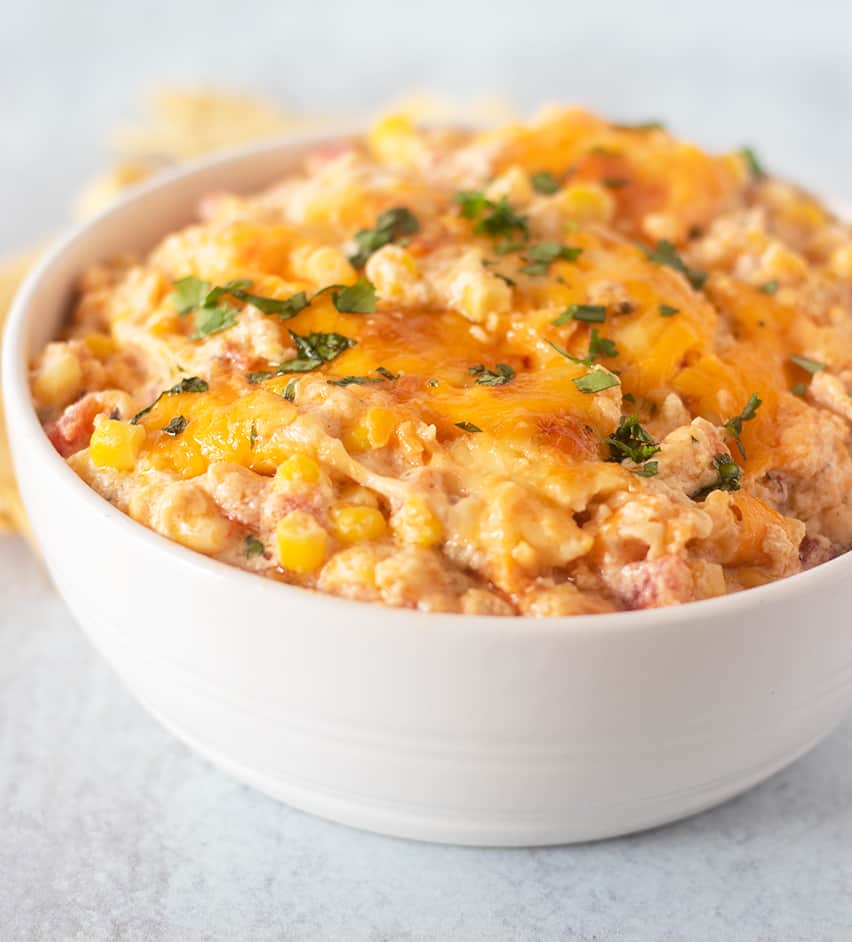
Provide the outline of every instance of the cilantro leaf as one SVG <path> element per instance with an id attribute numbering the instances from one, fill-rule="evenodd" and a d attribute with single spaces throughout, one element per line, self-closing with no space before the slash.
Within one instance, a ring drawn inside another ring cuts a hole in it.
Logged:
<path id="1" fill-rule="evenodd" d="M 371 255 L 385 245 L 416 233 L 420 228 L 419 221 L 407 207 L 395 207 L 382 212 L 377 219 L 374 229 L 363 229 L 358 231 L 353 238 L 357 250 L 349 256 L 350 262 L 357 268 L 363 267 Z"/>
<path id="2" fill-rule="evenodd" d="M 606 319 L 606 307 L 601 305 L 577 304 L 570 304 L 562 314 L 552 321 L 553 326 L 560 326 L 571 320 L 575 320 L 590 323 L 604 323 Z"/>
<path id="3" fill-rule="evenodd" d="M 760 285 L 758 290 L 768 295 L 774 295 L 780 289 L 780 284 L 778 280 L 770 280 Z"/>
<path id="4" fill-rule="evenodd" d="M 152 403 L 139 412 L 131 419 L 130 424 L 138 424 L 139 420 L 152 411 L 162 398 L 169 395 L 175 395 L 183 393 L 202 393 L 207 391 L 209 387 L 206 381 L 198 377 L 193 376 L 184 378 L 172 387 L 160 393 Z"/>
<path id="5" fill-rule="evenodd" d="M 585 358 L 578 357 L 570 353 L 560 345 L 546 338 L 545 337 L 545 342 L 553 348 L 559 354 L 570 361 L 579 365 L 589 366 L 593 365 L 589 357 Z"/>
<path id="6" fill-rule="evenodd" d="M 619 354 L 616 343 L 609 339 L 601 336 L 596 328 L 592 328 L 591 332 L 588 357 L 591 359 L 598 357 L 617 357 Z"/>
<path id="7" fill-rule="evenodd" d="M 544 195 L 551 195 L 555 193 L 559 190 L 559 183 L 552 173 L 548 171 L 539 171 L 531 174 L 530 180 L 534 190 L 538 193 Z"/>
<path id="8" fill-rule="evenodd" d="M 569 261 L 575 261 L 583 251 L 581 247 L 564 246 L 556 241 L 545 241 L 531 247 L 527 253 L 528 264 L 522 267 L 519 271 L 535 276 L 547 274 L 550 264 L 558 259 Z"/>
<path id="9" fill-rule="evenodd" d="M 826 369 L 828 365 L 823 362 L 797 354 L 790 355 L 790 361 L 812 375 Z"/>
<path id="10" fill-rule="evenodd" d="M 291 330 L 289 332 L 297 352 L 298 356 L 278 364 L 270 370 L 248 373 L 247 378 L 250 383 L 255 384 L 274 377 L 291 373 L 311 372 L 334 359 L 346 350 L 356 345 L 356 341 L 341 334 L 331 333 L 312 332 L 306 336 L 300 335 Z"/>
<path id="11" fill-rule="evenodd" d="M 456 427 L 464 431 L 471 433 L 478 433 L 483 432 L 481 428 L 470 422 L 463 421 L 461 422 L 454 423 Z"/>
<path id="12" fill-rule="evenodd" d="M 244 551 L 246 559 L 251 559 L 263 554 L 265 550 L 264 544 L 254 536 L 250 534 L 246 536 L 244 544 Z"/>
<path id="13" fill-rule="evenodd" d="M 743 459 L 747 457 L 745 449 L 741 440 L 741 436 L 744 422 L 753 420 L 756 416 L 758 408 L 762 405 L 762 401 L 756 393 L 752 393 L 740 414 L 725 421 L 724 426 L 732 436 Z"/>
<path id="14" fill-rule="evenodd" d="M 638 476 L 643 477 L 650 477 L 655 476 L 658 472 L 658 462 L 654 461 L 648 461 L 640 468 L 636 469 L 632 469 L 632 472 Z"/>
<path id="15" fill-rule="evenodd" d="M 296 379 L 292 379 L 288 381 L 283 393 L 283 398 L 291 403 L 295 401 L 296 388 L 297 384 Z"/>
<path id="16" fill-rule="evenodd" d="M 576 377 L 572 379 L 573 384 L 580 392 L 589 394 L 599 392 L 620 385 L 620 380 L 613 374 L 605 370 L 595 370 L 580 377 Z"/>
<path id="17" fill-rule="evenodd" d="M 525 242 L 529 237 L 527 217 L 515 211 L 505 196 L 496 201 L 489 200 L 481 191 L 460 191 L 454 195 L 454 201 L 460 205 L 460 212 L 463 217 L 475 221 L 474 233 L 503 238 L 503 244 L 496 250 L 502 254 L 513 250 L 519 236 Z"/>
<path id="18" fill-rule="evenodd" d="M 351 385 L 370 385 L 377 384 L 388 381 L 394 381 L 399 378 L 399 374 L 394 374 L 383 366 L 379 366 L 373 371 L 379 374 L 377 377 L 352 375 L 333 380 L 326 380 L 329 385 L 344 387 Z"/>
<path id="19" fill-rule="evenodd" d="M 252 282 L 247 279 L 237 279 L 229 281 L 221 286 L 213 287 L 207 294 L 202 303 L 205 305 L 214 305 L 223 295 L 228 294 L 237 295 L 238 292 L 242 292 L 251 287 Z"/>
<path id="20" fill-rule="evenodd" d="M 678 313 L 679 313 L 679 309 L 670 305 L 664 304 L 660 304 L 658 308 L 659 314 L 662 317 L 671 317 Z"/>
<path id="21" fill-rule="evenodd" d="M 628 417 L 622 417 L 616 430 L 602 442 L 609 447 L 610 455 L 609 461 L 619 462 L 628 459 L 639 465 L 645 462 L 660 450 L 660 446 L 656 444 L 651 436 L 639 423 L 637 415 L 634 414 Z"/>
<path id="22" fill-rule="evenodd" d="M 753 179 L 762 179 L 766 177 L 767 173 L 754 149 L 750 147 L 744 147 L 739 152 L 747 167 Z"/>
<path id="23" fill-rule="evenodd" d="M 475 377 L 474 383 L 487 386 L 500 386 L 508 384 L 516 376 L 516 372 L 510 365 L 503 363 L 497 363 L 495 370 L 487 369 L 483 364 L 479 364 L 470 368 L 468 372 Z"/>
<path id="24" fill-rule="evenodd" d="M 481 191 L 458 191 L 453 198 L 454 202 L 458 203 L 460 207 L 460 212 L 463 217 L 467 219 L 474 220 L 478 218 L 489 204 L 489 201 Z"/>
<path id="25" fill-rule="evenodd" d="M 719 471 L 719 479 L 716 484 L 705 490 L 708 494 L 711 490 L 718 489 L 731 492 L 740 490 L 742 482 L 742 471 L 732 458 L 730 454 L 721 453 L 714 456 L 713 461 L 713 466 Z"/>
<path id="26" fill-rule="evenodd" d="M 190 339 L 197 339 L 214 334 L 229 328 L 235 323 L 239 310 L 226 304 L 215 304 L 210 307 L 206 304 L 196 309 L 194 324 L 195 328 L 194 332 L 190 335 Z"/>
<path id="27" fill-rule="evenodd" d="M 622 131 L 638 131 L 665 130 L 666 127 L 664 123 L 658 120 L 650 120 L 645 122 L 633 123 L 619 123 L 613 124 L 613 127 Z"/>
<path id="28" fill-rule="evenodd" d="M 180 316 L 184 316 L 203 303 L 212 288 L 207 282 L 192 276 L 187 276 L 173 282 L 172 289 L 169 299 L 175 306 Z"/>
<path id="29" fill-rule="evenodd" d="M 177 415 L 171 419 L 168 423 L 162 430 L 165 434 L 175 437 L 182 433 L 188 424 L 188 420 L 183 415 Z"/>
<path id="30" fill-rule="evenodd" d="M 334 305 L 337 311 L 343 313 L 374 313 L 376 309 L 377 296 L 373 283 L 362 277 L 353 285 L 336 288 L 331 292 Z"/>
<path id="31" fill-rule="evenodd" d="M 270 298 L 251 294 L 243 290 L 230 292 L 239 299 L 251 304 L 263 313 L 269 315 L 274 315 L 284 320 L 294 317 L 311 304 L 303 290 L 285 299 Z"/>
<path id="32" fill-rule="evenodd" d="M 689 268 L 679 254 L 672 243 L 667 240 L 659 240 L 654 250 L 644 246 L 640 246 L 648 259 L 661 265 L 669 267 L 684 275 L 693 288 L 700 290 L 706 282 L 707 273 Z"/>

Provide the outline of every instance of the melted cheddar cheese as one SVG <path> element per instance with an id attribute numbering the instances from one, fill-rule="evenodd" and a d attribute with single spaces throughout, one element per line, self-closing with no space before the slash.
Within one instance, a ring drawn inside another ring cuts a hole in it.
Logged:
<path id="1" fill-rule="evenodd" d="M 385 118 L 361 140 L 318 149 L 300 170 L 258 195 L 211 194 L 199 208 L 199 221 L 165 237 L 145 258 L 115 260 L 86 272 L 65 338 L 48 345 L 33 364 L 33 394 L 51 441 L 84 481 L 142 524 L 197 551 L 274 579 L 353 598 L 432 611 L 546 615 L 588 613 L 666 605 L 719 595 L 784 577 L 846 550 L 852 537 L 850 436 L 852 372 L 852 233 L 811 197 L 766 175 L 751 153 L 712 156 L 656 127 L 623 127 L 578 110 L 551 109 L 530 123 L 478 133 L 417 128 L 400 116 Z"/>

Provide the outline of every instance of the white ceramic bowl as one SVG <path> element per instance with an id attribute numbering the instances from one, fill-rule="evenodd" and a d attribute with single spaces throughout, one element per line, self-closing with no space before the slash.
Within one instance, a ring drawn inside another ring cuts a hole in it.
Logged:
<path id="1" fill-rule="evenodd" d="M 274 583 L 207 559 L 160 537 L 122 514 L 82 483 L 56 454 L 37 421 L 27 387 L 26 361 L 57 331 L 69 308 L 76 278 L 87 266 L 124 250 L 145 250 L 168 231 L 189 221 L 201 196 L 216 189 L 251 191 L 286 173 L 317 140 L 300 137 L 209 160 L 145 186 L 68 236 L 43 260 L 21 289 L 11 313 L 3 351 L 3 389 L 16 471 L 28 513 L 53 578 L 81 626 L 139 699 L 176 735 L 238 778 L 301 809 L 371 830 L 427 840 L 486 845 L 533 845 L 594 839 L 653 826 L 707 808 L 759 782 L 809 749 L 837 724 L 852 701 L 852 553 L 785 581 L 727 597 L 663 610 L 545 619 L 424 614 L 349 601 Z"/>

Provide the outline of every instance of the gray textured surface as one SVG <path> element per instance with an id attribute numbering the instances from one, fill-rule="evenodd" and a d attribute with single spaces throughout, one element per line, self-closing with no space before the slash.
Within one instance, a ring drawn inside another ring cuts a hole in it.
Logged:
<path id="1" fill-rule="evenodd" d="M 852 722 L 848 722 L 804 760 L 738 800 L 677 825 L 625 839 L 575 847 L 528 850 L 481 850 L 428 845 L 377 837 L 306 816 L 243 788 L 195 757 L 151 721 L 89 646 L 19 540 L 0 537 L 0 905 L 0 939 L 24 942 L 149 942 L 270 942 L 274 940 L 515 942 L 844 942 L 852 935 Z"/>
<path id="2" fill-rule="evenodd" d="M 852 7 L 837 0 L 813 0 L 805 4 L 734 0 L 673 5 L 669 0 L 580 3 L 569 0 L 530 0 L 520 5 L 490 0 L 432 0 L 420 5 L 382 0 L 302 4 L 256 0 L 215 4 L 205 0 L 148 0 L 134 4 L 86 0 L 34 0 L 28 3 L 6 1 L 0 5 L 0 127 L 4 132 L 0 156 L 0 251 L 49 232 L 67 217 L 68 195 L 103 164 L 102 144 L 112 128 L 138 115 L 139 99 L 154 82 L 208 83 L 263 93 L 304 110 L 371 109 L 402 89 L 421 88 L 460 98 L 500 95 L 526 108 L 548 100 L 575 101 L 625 119 L 664 118 L 678 131 L 718 150 L 749 142 L 757 143 L 770 166 L 824 193 L 852 200 L 852 58 L 849 53 Z"/>
<path id="3" fill-rule="evenodd" d="M 364 834 L 307 817 L 242 788 L 189 754 L 148 718 L 86 643 L 34 562 L 14 539 L 0 539 L 0 940 L 14 942 L 356 940 L 582 940 L 586 942 L 820 942 L 852 939 L 852 721 L 793 768 L 737 801 L 679 825 L 636 837 L 577 848 L 489 851 L 418 845 Z M 718 149 L 755 142 L 771 165 L 824 193 L 852 200 L 852 12 L 834 0 L 795 5 L 718 0 L 715 4 L 529 2 L 523 5 L 431 0 L 427 10 L 403 3 L 276 3 L 142 2 L 135 4 L 44 0 L 3 6 L 0 42 L 0 251 L 51 232 L 67 217 L 68 195 L 104 162 L 101 142 L 116 123 L 130 118 L 143 91 L 155 81 L 209 82 L 263 92 L 306 109 L 372 108 L 399 88 L 424 87 L 450 96 L 507 95 L 525 107 L 549 99 L 577 100 L 625 118 L 665 117 L 680 131 Z"/>

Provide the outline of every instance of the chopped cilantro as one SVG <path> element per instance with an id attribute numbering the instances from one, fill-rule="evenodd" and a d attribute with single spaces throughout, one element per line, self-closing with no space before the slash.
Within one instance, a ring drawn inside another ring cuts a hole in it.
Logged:
<path id="1" fill-rule="evenodd" d="M 578 357 L 570 353 L 564 348 L 555 342 L 545 338 L 545 342 L 553 348 L 559 354 L 570 361 L 579 365 L 591 366 L 591 359 Z"/>
<path id="2" fill-rule="evenodd" d="M 513 209 L 505 196 L 496 201 L 492 201 L 479 191 L 461 191 L 455 195 L 454 200 L 460 205 L 462 217 L 475 221 L 474 232 L 492 237 L 502 237 L 504 241 L 503 251 L 511 251 L 505 245 L 514 244 L 518 235 L 525 241 L 530 237 L 526 216 L 520 214 Z"/>
<path id="3" fill-rule="evenodd" d="M 249 373 L 247 377 L 250 383 L 255 384 L 270 378 L 290 373 L 309 372 L 334 359 L 346 350 L 356 345 L 356 341 L 337 333 L 329 333 L 313 332 L 306 336 L 299 335 L 290 329 L 289 333 L 299 356 L 274 366 L 271 370 Z"/>
<path id="4" fill-rule="evenodd" d="M 339 379 L 326 381 L 328 384 L 343 387 L 351 385 L 362 385 L 377 384 L 388 381 L 393 381 L 399 378 L 399 374 L 395 374 L 380 365 L 373 371 L 379 374 L 379 377 L 361 376 L 345 376 Z"/>
<path id="5" fill-rule="evenodd" d="M 205 299 L 211 290 L 211 286 L 206 282 L 193 276 L 187 276 L 173 282 L 170 300 L 175 306 L 179 314 L 183 316 L 203 304 Z"/>
<path id="6" fill-rule="evenodd" d="M 394 207 L 379 214 L 374 229 L 361 229 L 354 236 L 356 251 L 348 257 L 350 261 L 357 269 L 363 267 L 370 256 L 377 250 L 390 243 L 419 232 L 420 226 L 419 221 L 407 207 Z"/>
<path id="7" fill-rule="evenodd" d="M 296 393 L 297 383 L 295 378 L 288 381 L 283 392 L 283 398 L 290 402 L 294 402 Z"/>
<path id="8" fill-rule="evenodd" d="M 460 205 L 460 212 L 463 217 L 471 220 L 475 220 L 479 217 L 489 204 L 489 200 L 486 198 L 485 194 L 479 191 L 460 191 L 454 195 L 454 201 Z"/>
<path id="9" fill-rule="evenodd" d="M 702 489 L 692 496 L 692 500 L 704 500 L 713 490 L 734 491 L 740 490 L 742 482 L 742 473 L 740 468 L 734 461 L 731 455 L 726 453 L 720 453 L 715 455 L 712 461 L 712 465 L 718 472 L 718 480 L 712 484 Z"/>
<path id="10" fill-rule="evenodd" d="M 658 472 L 658 462 L 654 461 L 649 461 L 641 467 L 637 469 L 632 469 L 634 474 L 643 477 L 650 477 L 655 476 Z"/>
<path id="11" fill-rule="evenodd" d="M 168 423 L 162 430 L 165 434 L 175 437 L 182 433 L 188 424 L 188 420 L 183 415 L 177 415 L 171 419 Z"/>
<path id="12" fill-rule="evenodd" d="M 206 392 L 209 387 L 206 381 L 198 377 L 193 376 L 191 377 L 186 377 L 172 387 L 160 393 L 151 404 L 136 414 L 131 420 L 130 424 L 138 424 L 139 420 L 151 412 L 164 396 L 175 395 L 183 393 L 199 393 Z"/>
<path id="13" fill-rule="evenodd" d="M 713 465 L 719 472 L 719 481 L 717 487 L 722 490 L 729 491 L 738 491 L 741 487 L 742 473 L 740 468 L 733 460 L 729 454 L 717 454 L 713 460 Z"/>
<path id="14" fill-rule="evenodd" d="M 496 271 L 492 273 L 494 276 L 504 282 L 507 286 L 512 287 L 516 287 L 516 282 L 509 277 L 499 272 Z"/>
<path id="15" fill-rule="evenodd" d="M 553 326 L 560 326 L 571 320 L 575 320 L 590 323 L 604 323 L 606 319 L 606 307 L 601 305 L 579 304 L 572 304 L 567 307 L 565 311 L 552 321 Z"/>
<path id="16" fill-rule="evenodd" d="M 252 420 L 250 428 L 249 441 L 251 450 L 254 450 L 257 441 L 258 435 L 256 421 Z"/>
<path id="17" fill-rule="evenodd" d="M 766 171 L 756 153 L 754 149 L 750 147 L 744 147 L 739 152 L 747 167 L 751 175 L 755 179 L 764 179 L 767 175 Z"/>
<path id="18" fill-rule="evenodd" d="M 463 421 L 461 422 L 455 423 L 455 426 L 464 431 L 471 433 L 478 433 L 483 432 L 481 428 L 470 422 Z"/>
<path id="19" fill-rule="evenodd" d="M 660 446 L 656 444 L 651 436 L 639 423 L 637 415 L 634 414 L 628 417 L 622 417 L 616 430 L 608 437 L 603 440 L 604 444 L 608 445 L 610 452 L 609 460 L 619 462 L 628 458 L 638 465 L 645 462 L 660 450 Z"/>
<path id="20" fill-rule="evenodd" d="M 753 420 L 756 416 L 758 408 L 762 405 L 762 401 L 756 393 L 752 393 L 740 414 L 725 421 L 724 426 L 732 436 L 743 459 L 747 457 L 745 449 L 741 440 L 741 436 L 744 422 Z"/>
<path id="21" fill-rule="evenodd" d="M 190 335 L 190 339 L 198 339 L 230 328 L 235 323 L 239 310 L 227 304 L 216 304 L 210 305 L 206 304 L 196 309 L 195 318 L 195 331 Z"/>
<path id="22" fill-rule="evenodd" d="M 237 298 L 251 304 L 263 313 L 269 315 L 274 315 L 284 320 L 294 317 L 308 306 L 310 302 L 303 290 L 285 299 L 269 298 L 247 293 L 241 290 L 232 292 Z"/>
<path id="23" fill-rule="evenodd" d="M 244 543 L 244 551 L 246 559 L 251 559 L 261 555 L 266 551 L 263 543 L 251 534 L 246 536 Z"/>
<path id="24" fill-rule="evenodd" d="M 679 309 L 670 305 L 666 304 L 660 304 L 658 309 L 660 316 L 665 317 L 671 317 L 678 313 L 679 313 Z"/>
<path id="25" fill-rule="evenodd" d="M 780 284 L 778 280 L 770 280 L 760 285 L 759 290 L 764 293 L 770 295 L 774 295 L 779 290 Z"/>
<path id="26" fill-rule="evenodd" d="M 795 354 L 790 356 L 790 361 L 794 364 L 805 370 L 812 375 L 827 368 L 827 364 L 817 360 L 800 355 Z"/>
<path id="27" fill-rule="evenodd" d="M 589 348 L 588 359 L 593 359 L 597 357 L 617 357 L 619 353 L 615 342 L 607 338 L 601 336 L 596 328 L 592 328 L 591 332 Z"/>
<path id="28" fill-rule="evenodd" d="M 556 241 L 546 241 L 533 246 L 528 250 L 527 257 L 528 264 L 522 267 L 519 271 L 535 276 L 547 274 L 550 264 L 558 259 L 569 261 L 575 261 L 583 251 L 581 247 L 564 246 Z"/>
<path id="29" fill-rule="evenodd" d="M 548 171 L 540 171 L 532 173 L 530 179 L 534 190 L 538 193 L 544 195 L 551 195 L 555 193 L 559 190 L 559 183 L 553 174 Z"/>
<path id="30" fill-rule="evenodd" d="M 374 285 L 368 280 L 362 277 L 355 284 L 350 286 L 336 287 L 332 292 L 333 303 L 337 311 L 343 313 L 375 313 L 377 297 Z"/>
<path id="31" fill-rule="evenodd" d="M 287 299 L 270 298 L 249 293 L 247 289 L 251 287 L 251 281 L 246 279 L 232 280 L 220 286 L 213 287 L 207 282 L 189 275 L 174 282 L 170 298 L 182 317 L 195 310 L 195 329 L 190 339 L 198 339 L 229 328 L 235 323 L 239 310 L 226 303 L 220 303 L 221 297 L 228 295 L 244 302 L 251 304 L 265 314 L 273 314 L 285 319 L 292 318 L 310 304 L 304 292 L 300 292 Z"/>
<path id="32" fill-rule="evenodd" d="M 487 369 L 483 364 L 479 364 L 470 368 L 468 372 L 475 377 L 475 383 L 480 385 L 491 386 L 500 386 L 505 385 L 515 378 L 516 372 L 510 365 L 503 363 L 497 363 L 495 370 Z"/>
<path id="33" fill-rule="evenodd" d="M 648 259 L 657 263 L 674 269 L 686 277 L 692 287 L 698 290 L 702 288 L 707 278 L 707 273 L 689 268 L 677 251 L 672 243 L 667 240 L 659 240 L 654 250 L 644 246 L 640 246 Z"/>
<path id="34" fill-rule="evenodd" d="M 580 377 L 571 379 L 575 386 L 580 392 L 589 394 L 599 392 L 611 388 L 620 384 L 619 379 L 611 373 L 605 370 L 595 370 Z"/>
<path id="35" fill-rule="evenodd" d="M 638 131 L 665 130 L 665 124 L 658 120 L 650 120 L 645 122 L 633 123 L 617 123 L 613 125 L 617 130 L 626 131 Z"/>
<path id="36" fill-rule="evenodd" d="M 807 393 L 808 389 L 808 384 L 801 382 L 793 385 L 790 390 L 791 393 L 799 397 L 805 397 Z"/>

